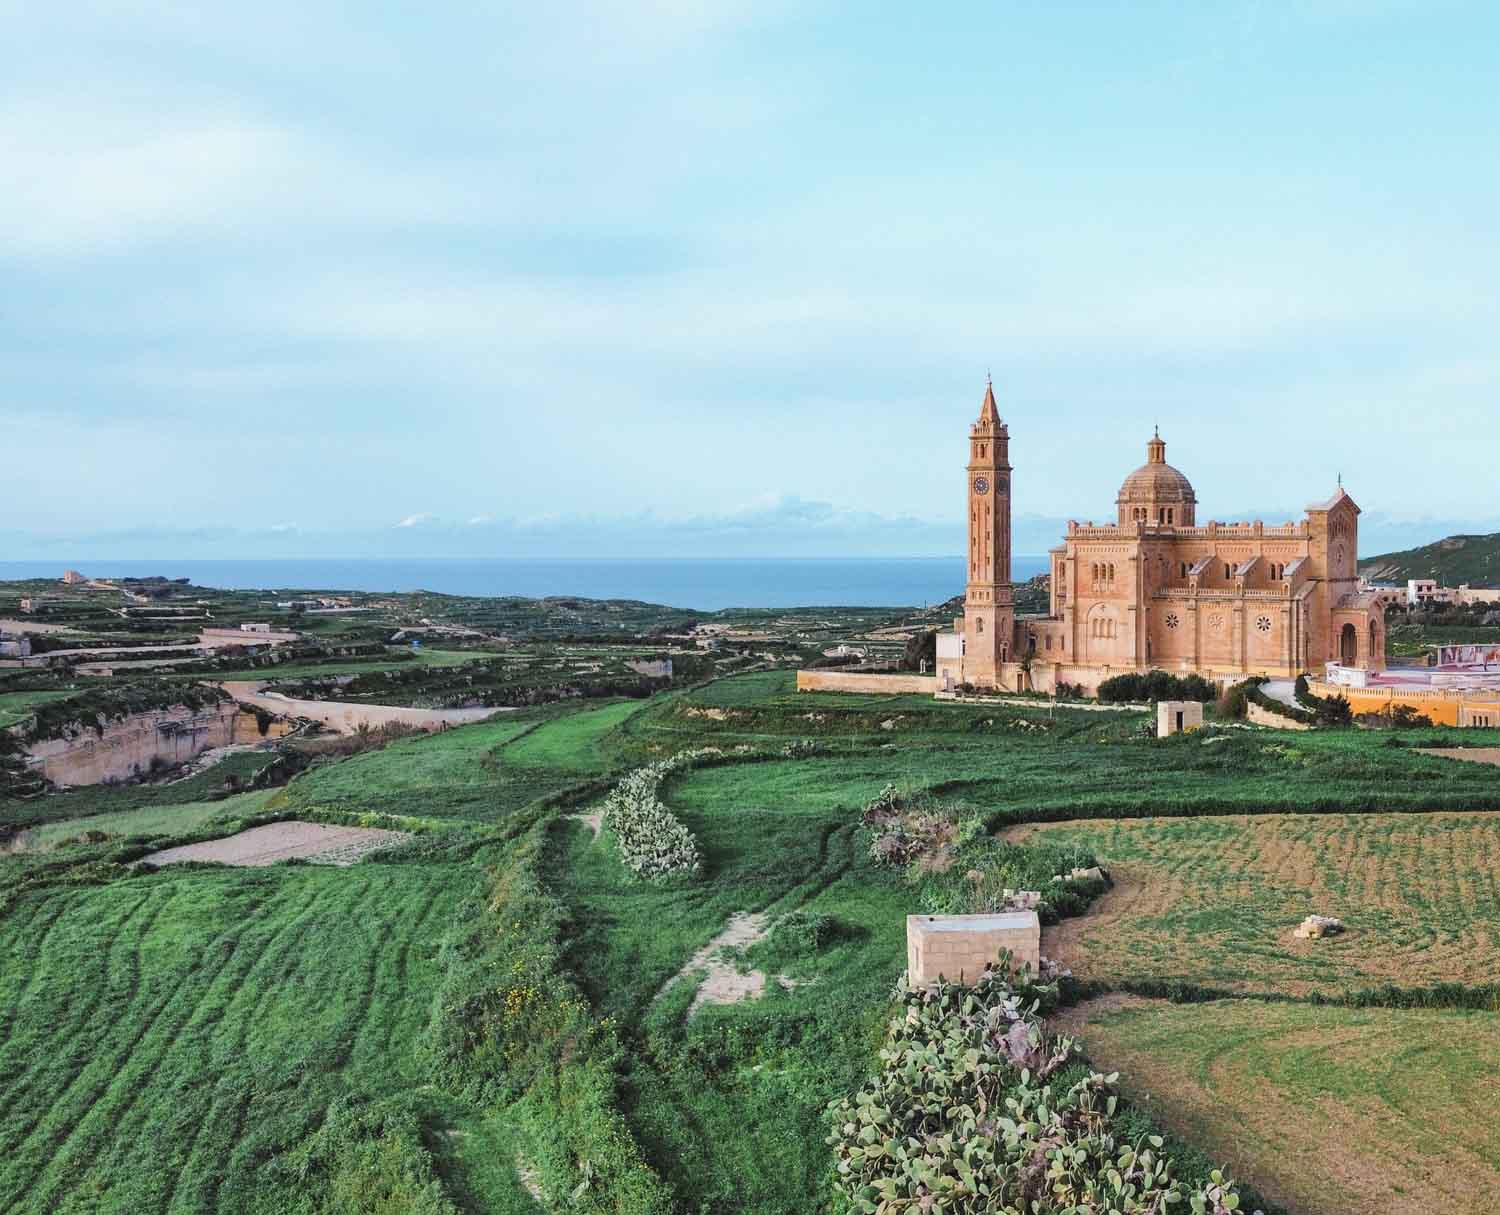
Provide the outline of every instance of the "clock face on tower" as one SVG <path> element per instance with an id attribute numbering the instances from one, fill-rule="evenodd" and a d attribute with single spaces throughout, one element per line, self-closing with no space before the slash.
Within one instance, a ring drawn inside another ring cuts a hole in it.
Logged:
<path id="1" fill-rule="evenodd" d="M 981 476 L 974 478 L 973 485 L 974 494 L 983 496 L 989 492 L 989 483 L 986 477 Z"/>

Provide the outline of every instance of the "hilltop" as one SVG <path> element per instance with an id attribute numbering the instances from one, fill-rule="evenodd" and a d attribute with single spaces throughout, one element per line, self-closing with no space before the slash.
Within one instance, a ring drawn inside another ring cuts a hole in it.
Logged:
<path id="1" fill-rule="evenodd" d="M 1417 548 L 1375 556 L 1360 562 L 1360 573 L 1371 580 L 1403 582 L 1409 579 L 1432 578 L 1447 586 L 1469 585 L 1479 587 L 1500 585 L 1500 533 L 1477 535 L 1454 535 Z"/>

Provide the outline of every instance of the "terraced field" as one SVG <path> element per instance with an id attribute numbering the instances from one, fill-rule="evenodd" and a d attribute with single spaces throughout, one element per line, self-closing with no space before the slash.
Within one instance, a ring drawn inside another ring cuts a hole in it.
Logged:
<path id="1" fill-rule="evenodd" d="M 1020 830 L 1011 834 L 1087 846 L 1108 866 L 1117 885 L 1085 916 L 1048 929 L 1043 949 L 1066 960 L 1081 977 L 1107 979 L 1176 979 L 1246 991 L 1306 994 L 1390 983 L 1410 987 L 1446 982 L 1489 984 L 1500 971 L 1500 814 L 1435 813 L 1422 815 L 1282 815 L 1073 823 Z M 1350 927 L 1345 935 L 1319 941 L 1295 940 L 1291 930 L 1309 913 L 1337 916 Z"/>
<path id="2" fill-rule="evenodd" d="M 0 860 L 0 1208 L 23 1211 L 536 1214 L 533 1185 L 557 1208 L 612 1215 L 704 1211 L 805 1215 L 832 1200 L 823 1110 L 870 1074 L 904 955 L 904 915 L 977 888 L 964 872 L 930 874 L 876 865 L 859 809 L 889 783 L 963 810 L 997 875 L 1042 849 L 1002 849 L 979 824 L 1122 815 L 1028 827 L 1035 839 L 1095 850 L 1122 880 L 1097 913 L 1054 934 L 1086 974 L 1180 978 L 1280 996 L 1384 982 L 1490 981 L 1500 960 L 1500 893 L 1490 875 L 1500 841 L 1482 809 L 1494 795 L 1494 769 L 1417 753 L 1407 742 L 1349 732 L 1286 740 L 1238 731 L 1217 741 L 1148 739 L 1142 717 L 830 695 L 798 696 L 785 672 L 728 679 L 685 695 L 532 709 L 309 769 L 283 789 L 215 802 L 223 774 L 169 786 L 102 789 L 2 807 L 13 823 L 44 824 L 53 848 Z M 1139 1067 L 1166 1116 L 1252 1176 L 1261 1168 L 1309 1213 L 1335 1209 L 1299 1198 L 1319 1158 L 1291 1148 L 1320 1134 L 1316 1112 L 1378 1140 L 1392 1111 L 1451 1130 L 1455 1146 L 1417 1145 L 1368 1195 L 1416 1193 L 1422 1167 L 1489 1185 L 1494 1146 L 1484 1128 L 1466 1128 L 1493 1077 L 1489 1022 L 1436 1013 L 1404 1019 L 1259 1001 L 1245 1014 L 1186 1008 L 1153 1003 L 1135 1024 L 1093 1008 L 1082 1015 L 1103 1064 Z M 121 836 L 199 832 L 218 816 L 255 811 L 341 823 L 389 813 L 431 829 L 384 857 L 347 868 L 129 870 L 142 851 Z M 702 850 L 703 874 L 651 884 L 628 877 L 611 836 L 580 823 L 619 774 L 686 747 L 749 748 L 721 763 L 677 771 L 659 794 Z M 749 940 L 721 961 L 766 976 L 760 998 L 692 1009 L 700 978 L 684 967 L 733 921 L 794 911 L 824 918 L 815 944 L 788 935 Z M 1339 941 L 1292 944 L 1289 928 L 1310 909 L 1343 916 L 1354 931 Z M 1404 1051 L 1426 1059 L 1445 1085 L 1400 1088 L 1381 1062 Z M 1379 1109 L 1335 1076 L 1320 1099 L 1320 1051 L 1390 1099 Z M 1279 1141 L 1253 1104 L 1257 1086 L 1276 1091 L 1288 1130 Z M 1278 1040 L 1296 1045 L 1301 1070 L 1278 1077 Z M 1381 803 L 1440 814 L 1359 814 Z M 114 837 L 102 843 L 61 843 L 91 828 Z M 1231 1115 L 1228 1140 L 1210 1123 L 1219 1104 Z M 1234 814 L 1314 805 L 1325 814 Z M 1171 1088 L 1176 1067 L 1200 1087 Z"/>
<path id="3" fill-rule="evenodd" d="M 467 885 L 449 866 L 365 864 L 346 871 L 294 868 L 262 873 L 214 871 L 147 872 L 97 888 L 43 890 L 24 896 L 8 911 L 0 944 L 0 1210 L 251 1211 L 288 1182 L 265 1163 L 315 1133 L 333 1102 L 367 1103 L 398 1094 L 420 1081 L 415 1050 L 430 1013 L 430 1001 L 412 997 L 437 979 L 437 944 Z"/>
<path id="4" fill-rule="evenodd" d="M 1081 1034 L 1092 1057 L 1124 1075 L 1126 1089 L 1164 1122 L 1295 1211 L 1331 1215 L 1417 1215 L 1489 1212 L 1500 1189 L 1500 1130 L 1493 1117 L 1493 1097 L 1500 1080 L 1500 1014 L 1433 1010 L 1345 1009 L 1238 1000 L 1187 1006 L 1112 997 L 1068 1012 L 1067 1029 Z"/>

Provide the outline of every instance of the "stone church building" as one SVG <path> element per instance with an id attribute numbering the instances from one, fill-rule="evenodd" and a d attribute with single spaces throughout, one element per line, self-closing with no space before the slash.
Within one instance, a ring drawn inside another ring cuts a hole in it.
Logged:
<path id="1" fill-rule="evenodd" d="M 1109 676 L 1154 668 L 1228 679 L 1255 674 L 1286 676 L 1321 671 L 1327 661 L 1374 670 L 1384 667 L 1384 612 L 1373 594 L 1359 592 L 1356 565 L 1359 508 L 1340 486 L 1331 498 L 1311 506 L 1296 524 L 1198 522 L 1196 493 L 1187 476 L 1166 462 L 1166 444 L 1157 433 L 1146 444 L 1146 463 L 1126 476 L 1117 496 L 1115 521 L 1104 525 L 1069 523 L 1063 543 L 1050 551 L 1051 607 L 1046 616 L 1016 616 L 1010 572 L 1012 476 L 1008 429 L 999 416 L 992 387 L 987 386 L 978 420 L 970 428 L 966 488 L 968 519 L 968 569 L 964 615 L 938 637 L 937 674 L 941 690 L 960 686 L 1049 691 L 1062 681 L 1092 690 Z"/>

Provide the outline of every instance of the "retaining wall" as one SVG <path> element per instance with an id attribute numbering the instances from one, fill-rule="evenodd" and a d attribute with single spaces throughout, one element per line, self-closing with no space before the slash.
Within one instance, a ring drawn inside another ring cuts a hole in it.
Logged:
<path id="1" fill-rule="evenodd" d="M 1303 731 L 1312 729 L 1311 725 L 1271 711 L 1253 702 L 1247 701 L 1246 708 L 1247 720 L 1253 724 L 1272 728 Z"/>
<path id="2" fill-rule="evenodd" d="M 862 674 L 850 672 L 811 670 L 799 670 L 797 674 L 797 691 L 846 692 L 884 694 L 902 694 L 906 693 L 935 694 L 938 689 L 938 677 L 909 674 Z"/>

